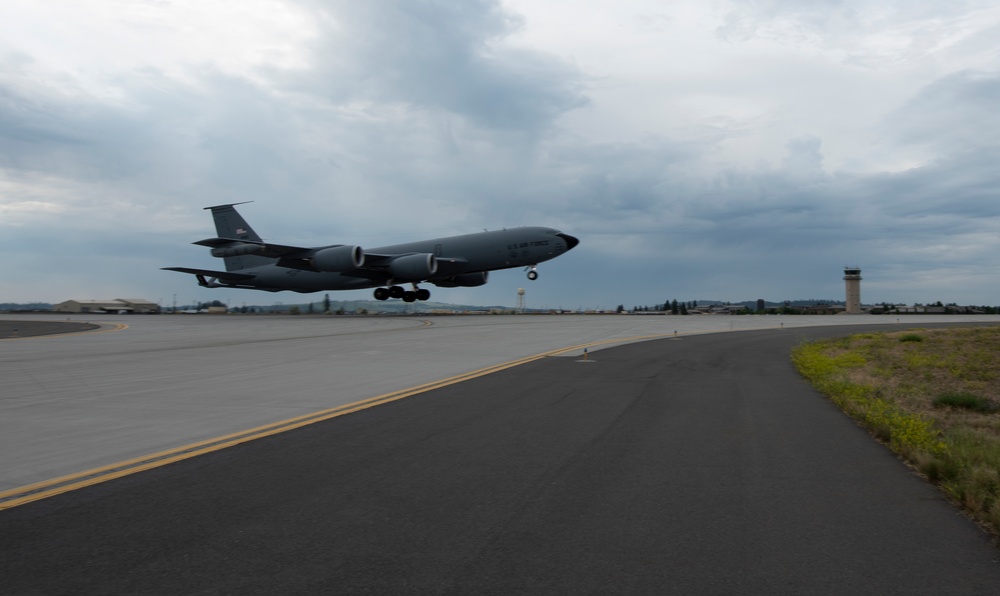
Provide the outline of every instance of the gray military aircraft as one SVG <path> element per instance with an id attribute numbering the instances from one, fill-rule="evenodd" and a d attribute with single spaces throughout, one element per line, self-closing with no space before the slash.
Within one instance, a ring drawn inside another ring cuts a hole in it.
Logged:
<path id="1" fill-rule="evenodd" d="M 554 258 L 577 246 L 579 239 L 554 229 L 543 227 L 522 227 L 428 240 L 364 250 L 357 245 L 332 245 L 312 248 L 281 245 L 263 241 L 235 209 L 237 203 L 209 207 L 214 217 L 218 237 L 199 241 L 193 244 L 209 247 L 213 256 L 223 258 L 226 272 L 179 267 L 168 267 L 163 269 L 196 275 L 199 286 L 214 288 L 238 288 L 277 291 L 289 290 L 304 293 L 328 290 L 345 290 L 374 288 L 375 299 L 401 298 L 407 302 L 430 299 L 430 291 L 417 286 L 427 281 L 439 287 L 475 287 L 487 283 L 489 271 L 525 266 L 529 280 L 538 279 L 537 264 Z M 398 284 L 411 284 L 411 291 Z"/>

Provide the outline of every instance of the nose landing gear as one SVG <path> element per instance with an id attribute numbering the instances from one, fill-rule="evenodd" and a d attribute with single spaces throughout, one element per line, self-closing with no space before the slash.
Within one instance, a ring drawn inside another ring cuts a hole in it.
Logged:
<path id="1" fill-rule="evenodd" d="M 527 278 L 533 281 L 537 279 L 539 274 L 538 274 L 536 265 L 532 265 L 528 268 Z"/>

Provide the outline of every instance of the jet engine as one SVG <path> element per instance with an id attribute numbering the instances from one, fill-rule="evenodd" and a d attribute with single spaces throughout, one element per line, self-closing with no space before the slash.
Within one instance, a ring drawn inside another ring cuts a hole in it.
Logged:
<path id="1" fill-rule="evenodd" d="M 264 247 L 258 244 L 240 243 L 232 243 L 225 246 L 213 248 L 211 251 L 212 256 L 220 258 L 231 257 L 253 254 L 261 252 Z"/>
<path id="2" fill-rule="evenodd" d="M 423 280 L 435 274 L 437 270 L 437 263 L 434 255 L 429 253 L 417 253 L 403 256 L 396 258 L 389 264 L 388 269 L 393 277 L 408 280 Z"/>
<path id="3" fill-rule="evenodd" d="M 474 287 L 484 285 L 488 282 L 488 271 L 463 274 L 441 280 L 434 280 L 434 285 L 447 288 L 458 287 Z"/>
<path id="4" fill-rule="evenodd" d="M 342 272 L 351 271 L 362 266 L 365 260 L 363 249 L 359 246 L 343 246 L 325 248 L 316 252 L 310 259 L 310 263 L 316 270 L 327 272 Z"/>

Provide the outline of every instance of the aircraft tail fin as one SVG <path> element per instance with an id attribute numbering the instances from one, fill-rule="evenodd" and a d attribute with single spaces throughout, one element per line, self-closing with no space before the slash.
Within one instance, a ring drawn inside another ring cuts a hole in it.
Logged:
<path id="1" fill-rule="evenodd" d="M 235 206 L 243 203 L 235 203 L 204 208 L 212 211 L 217 232 L 220 238 L 243 239 L 261 242 L 261 237 L 254 231 L 240 214 L 236 211 Z"/>
<path id="2" fill-rule="evenodd" d="M 212 211 L 217 233 L 220 238 L 261 242 L 261 238 L 234 207 L 244 202 L 214 206 L 204 208 Z M 274 263 L 274 259 L 253 255 L 223 257 L 227 271 L 235 271 Z"/>

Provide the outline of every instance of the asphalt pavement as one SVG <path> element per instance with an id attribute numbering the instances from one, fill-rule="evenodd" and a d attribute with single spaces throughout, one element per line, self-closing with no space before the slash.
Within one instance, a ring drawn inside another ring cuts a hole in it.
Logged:
<path id="1" fill-rule="evenodd" d="M 71 333 L 94 330 L 98 329 L 100 326 L 96 324 L 79 322 L 46 320 L 39 321 L 21 320 L 0 320 L 0 339 L 20 338 Z"/>
<path id="2" fill-rule="evenodd" d="M 801 379 L 789 363 L 788 350 L 800 341 L 861 330 L 828 327 L 702 335 L 631 344 L 580 357 L 551 357 L 364 411 L 0 512 L 0 593 L 245 594 L 282 593 L 471 594 L 995 594 L 1000 583 L 1000 554 L 988 536 Z"/>

